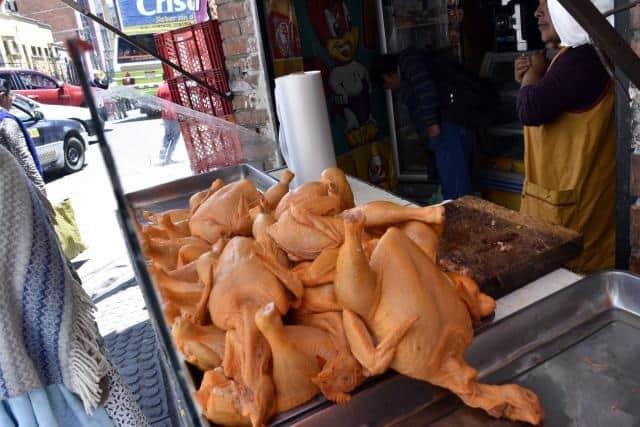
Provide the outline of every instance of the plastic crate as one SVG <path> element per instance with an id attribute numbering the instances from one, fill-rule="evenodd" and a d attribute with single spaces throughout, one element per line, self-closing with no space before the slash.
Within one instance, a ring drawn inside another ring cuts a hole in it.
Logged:
<path id="1" fill-rule="evenodd" d="M 224 70 L 225 63 L 218 23 L 216 19 L 167 32 L 154 35 L 157 52 L 166 59 L 178 65 L 190 73 L 194 73 L 212 70 Z M 167 79 L 174 78 L 181 74 L 163 63 L 163 70 Z"/>
<path id="2" fill-rule="evenodd" d="M 231 101 L 215 93 L 193 81 L 183 76 L 179 76 L 167 81 L 172 99 L 175 103 L 202 113 L 220 117 L 233 114 L 233 107 Z M 228 80 L 224 71 L 208 71 L 203 73 L 196 73 L 197 77 L 204 81 L 212 87 L 224 93 L 229 92 Z"/>
<path id="3" fill-rule="evenodd" d="M 219 167 L 239 164 L 244 161 L 241 143 L 236 129 L 232 126 L 227 127 L 214 124 L 209 124 L 195 123 L 183 120 L 180 124 L 182 135 L 191 164 L 191 168 L 194 173 L 200 173 L 207 172 Z M 228 121 L 235 122 L 232 116 L 222 117 Z"/>

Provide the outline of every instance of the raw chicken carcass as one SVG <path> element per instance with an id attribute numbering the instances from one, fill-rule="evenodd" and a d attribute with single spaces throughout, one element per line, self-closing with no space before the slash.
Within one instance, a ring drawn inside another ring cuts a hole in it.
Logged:
<path id="1" fill-rule="evenodd" d="M 291 302 L 287 290 L 291 293 L 296 300 L 302 296 L 303 288 L 296 276 L 273 259 L 262 254 L 262 249 L 253 239 L 242 237 L 234 237 L 225 247 L 220 257 L 214 274 L 215 280 L 209 299 L 209 313 L 214 324 L 225 331 L 234 332 L 235 342 L 225 346 L 224 372 L 243 391 L 238 397 L 241 416 L 249 416 L 253 425 L 261 425 L 274 413 L 275 403 L 273 392 L 273 384 L 270 372 L 271 355 L 268 345 L 256 327 L 254 317 L 257 310 L 273 301 L 280 315 L 286 314 Z"/>
<path id="2" fill-rule="evenodd" d="M 289 192 L 281 199 L 276 208 L 273 216 L 277 220 L 294 205 L 300 209 L 316 215 L 331 215 L 339 213 L 342 209 L 341 208 L 342 201 L 338 195 L 334 193 L 330 194 L 328 184 L 317 181 L 312 181 L 304 184 Z"/>
<path id="3" fill-rule="evenodd" d="M 351 353 L 343 326 L 341 313 L 336 311 L 313 314 L 296 314 L 293 319 L 294 324 L 317 328 L 327 333 L 331 341 L 332 346 L 319 347 L 318 342 L 307 336 L 290 336 L 303 351 L 317 351 L 316 356 L 320 357 L 323 361 L 322 369 L 312 380 L 320 389 L 324 396 L 328 399 L 341 404 L 347 403 L 350 398 L 349 393 L 364 381 L 364 377 L 361 366 Z M 324 351 L 314 350 L 321 347 Z"/>
<path id="4" fill-rule="evenodd" d="M 278 246 L 285 250 L 292 260 L 314 260 L 324 249 L 337 248 L 342 243 L 344 231 L 342 219 L 332 216 L 323 216 L 315 215 L 301 209 L 297 204 L 289 208 L 280 218 L 277 222 L 268 228 L 268 232 Z"/>
<path id="5" fill-rule="evenodd" d="M 327 184 L 329 188 L 328 192 L 329 194 L 333 193 L 338 196 L 341 202 L 340 206 L 340 210 L 346 210 L 355 207 L 354 197 L 346 176 L 342 170 L 336 167 L 332 167 L 324 170 L 321 174 L 321 181 Z"/>
<path id="6" fill-rule="evenodd" d="M 323 344 L 319 342 L 323 336 L 327 341 L 327 346 L 331 345 L 327 335 L 318 330 L 311 328 L 298 327 L 304 330 L 300 333 L 293 332 L 295 337 L 290 337 L 286 330 L 293 327 L 285 327 L 282 322 L 281 313 L 272 302 L 263 307 L 255 313 L 255 321 L 258 328 L 270 345 L 273 362 L 272 374 L 276 393 L 276 412 L 283 412 L 302 404 L 310 400 L 319 393 L 319 389 L 311 380 L 320 370 L 319 362 L 315 354 L 309 354 L 299 349 L 297 339 L 316 333 L 314 338 L 319 347 Z"/>
<path id="7" fill-rule="evenodd" d="M 305 289 L 300 306 L 296 308 L 296 313 L 321 313 L 334 311 L 339 313 L 342 309 L 336 299 L 333 284 L 319 286 Z"/>
<path id="8" fill-rule="evenodd" d="M 264 193 L 265 205 L 268 211 L 270 212 L 274 211 L 282 198 L 288 193 L 290 184 L 294 177 L 294 174 L 288 170 L 285 170 L 283 173 L 279 182 L 271 187 Z"/>
<path id="9" fill-rule="evenodd" d="M 335 286 L 338 303 L 344 307 L 343 318 L 346 334 L 353 354 L 370 375 L 380 374 L 390 367 L 400 373 L 451 390 L 468 405 L 486 410 L 490 415 L 539 424 L 544 416 L 539 400 L 533 392 L 514 384 L 498 386 L 476 383 L 477 371 L 465 363 L 464 354 L 473 337 L 472 322 L 467 308 L 445 275 L 411 239 L 397 228 L 389 228 L 378 243 L 369 263 L 364 254 L 361 239 L 364 222 L 363 216 L 352 215 L 345 218 L 345 240 L 338 257 Z"/>
<path id="10" fill-rule="evenodd" d="M 193 215 L 206 199 L 224 186 L 224 182 L 220 179 L 215 179 L 212 183 L 209 188 L 196 193 L 191 196 L 189 200 L 189 212 L 191 216 Z"/>
<path id="11" fill-rule="evenodd" d="M 221 366 L 224 355 L 225 332 L 212 325 L 202 326 L 191 322 L 187 317 L 183 317 L 176 320 L 172 329 L 172 336 L 177 347 L 188 362 L 194 365 L 203 371 L 211 370 Z"/>
<path id="12" fill-rule="evenodd" d="M 228 426 L 241 426 L 252 425 L 249 418 L 240 414 L 237 407 L 237 400 L 242 392 L 238 384 L 226 377 L 221 369 L 216 369 L 205 372 L 201 385 L 196 394 L 196 398 L 200 405 L 204 410 L 205 416 L 216 424 Z"/>
<path id="13" fill-rule="evenodd" d="M 192 235 L 199 237 L 211 243 L 215 243 L 220 237 L 251 236 L 252 219 L 250 213 L 251 208 L 258 206 L 262 197 L 253 184 L 247 178 L 224 186 L 208 197 L 196 210 L 189 221 L 189 227 Z"/>
<path id="14" fill-rule="evenodd" d="M 173 277 L 169 274 L 157 263 L 151 262 L 148 266 L 149 272 L 163 300 L 166 318 L 169 325 L 173 324 L 177 317 L 188 314 L 193 315 L 203 292 L 203 286 L 198 282 L 193 282 L 180 280 Z"/>

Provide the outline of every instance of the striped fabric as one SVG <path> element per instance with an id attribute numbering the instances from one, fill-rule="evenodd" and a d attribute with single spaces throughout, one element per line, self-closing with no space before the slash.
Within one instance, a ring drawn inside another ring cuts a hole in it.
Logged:
<path id="1" fill-rule="evenodd" d="M 40 192 L 35 188 L 11 153 L 0 146 L 0 260 L 0 295 L 0 385 L 0 399 L 4 400 L 52 384 L 62 384 L 79 396 L 88 412 L 97 407 L 102 395 L 99 384 L 107 369 L 107 362 L 98 345 L 99 335 L 93 319 L 93 305 L 81 286 L 72 276 L 58 243 Z"/>

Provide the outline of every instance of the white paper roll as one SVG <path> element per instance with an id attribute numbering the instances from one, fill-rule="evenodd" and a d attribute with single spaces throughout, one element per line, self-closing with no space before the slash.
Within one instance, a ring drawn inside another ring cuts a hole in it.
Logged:
<path id="1" fill-rule="evenodd" d="M 325 168 L 335 166 L 336 162 L 321 73 L 317 70 L 301 73 L 296 73 L 276 78 L 275 99 L 280 125 L 279 137 L 281 150 L 288 167 L 295 173 L 294 188 L 308 181 L 318 180 L 321 173 Z"/>

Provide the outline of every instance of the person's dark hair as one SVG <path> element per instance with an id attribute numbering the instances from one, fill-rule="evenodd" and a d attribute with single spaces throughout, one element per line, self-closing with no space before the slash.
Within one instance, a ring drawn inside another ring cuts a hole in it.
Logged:
<path id="1" fill-rule="evenodd" d="M 384 82 L 383 76 L 387 74 L 397 73 L 398 59 L 397 55 L 393 54 L 384 54 L 376 57 L 372 65 L 371 73 L 371 77 L 374 84 L 382 86 Z"/>

